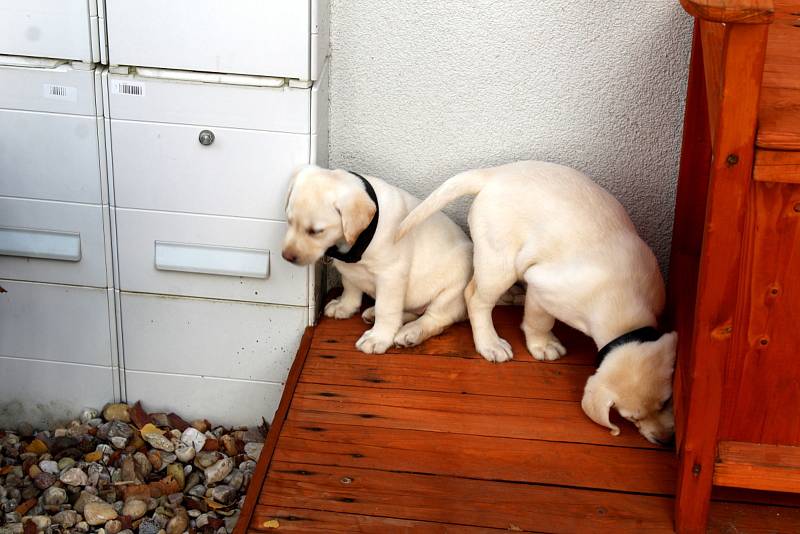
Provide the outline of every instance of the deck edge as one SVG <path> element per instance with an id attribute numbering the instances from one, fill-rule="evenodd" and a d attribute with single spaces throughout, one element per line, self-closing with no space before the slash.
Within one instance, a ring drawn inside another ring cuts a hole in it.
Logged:
<path id="1" fill-rule="evenodd" d="M 255 470 L 252 477 L 239 518 L 232 534 L 244 534 L 248 531 L 273 457 L 282 428 L 287 416 L 292 399 L 308 354 L 310 350 L 314 327 L 308 326 L 305 330 L 284 387 L 280 402 L 276 411 Z"/>

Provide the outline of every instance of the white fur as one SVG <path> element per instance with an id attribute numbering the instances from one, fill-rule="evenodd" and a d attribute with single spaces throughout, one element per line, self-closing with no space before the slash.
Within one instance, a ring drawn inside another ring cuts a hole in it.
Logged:
<path id="1" fill-rule="evenodd" d="M 463 291 L 472 273 L 471 260 L 472 244 L 462 230 L 443 214 L 436 214 L 398 244 L 394 239 L 398 224 L 420 201 L 409 194 L 377 178 L 366 176 L 378 197 L 379 217 L 376 233 L 361 260 L 356 263 L 333 262 L 342 276 L 344 293 L 325 307 L 326 317 L 348 318 L 360 309 L 363 292 L 375 298 L 375 307 L 363 312 L 364 321 L 375 325 L 361 336 L 355 345 L 365 353 L 384 353 L 391 345 L 413 346 L 442 331 L 449 325 L 467 317 Z M 284 256 L 300 264 L 309 264 L 318 260 L 329 246 L 336 245 L 346 249 L 364 228 L 374 212 L 374 203 L 369 199 L 359 178 L 348 172 L 309 166 L 299 171 L 293 179 L 287 203 L 288 228 L 284 243 Z M 320 235 L 308 235 L 308 228 L 324 229 Z"/>
<path id="2" fill-rule="evenodd" d="M 592 337 L 599 348 L 622 334 L 643 326 L 655 326 L 664 305 L 664 285 L 654 254 L 638 236 L 623 207 L 610 194 L 579 171 L 553 163 L 525 161 L 492 168 L 467 171 L 446 181 L 406 217 L 398 229 L 398 240 L 453 199 L 467 194 L 477 195 L 470 210 L 469 224 L 474 244 L 474 276 L 465 293 L 477 351 L 490 361 L 501 362 L 513 358 L 511 346 L 496 334 L 490 314 L 500 296 L 519 279 L 527 283 L 524 319 L 522 325 L 528 350 L 537 360 L 556 360 L 566 351 L 551 331 L 556 318 Z M 603 387 L 611 395 L 592 395 L 598 388 L 587 388 L 583 409 L 597 422 L 619 432 L 609 421 L 608 412 L 613 405 L 632 421 L 652 416 L 652 410 L 660 411 L 669 391 L 675 352 L 674 338 L 641 345 L 670 371 L 635 376 L 636 391 L 621 391 L 630 385 L 609 383 L 603 377 L 616 375 L 605 370 L 634 348 L 627 344 L 612 351 L 589 384 Z M 647 432 L 648 439 L 663 439 L 663 428 Z M 632 365 L 626 370 L 632 374 L 655 367 Z M 658 403 L 645 397 L 653 391 Z M 624 410 L 619 404 L 625 399 Z"/>

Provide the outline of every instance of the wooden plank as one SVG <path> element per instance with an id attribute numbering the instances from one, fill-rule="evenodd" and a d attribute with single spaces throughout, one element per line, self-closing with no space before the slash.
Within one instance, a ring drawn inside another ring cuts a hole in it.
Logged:
<path id="1" fill-rule="evenodd" d="M 714 474 L 714 483 L 721 486 L 755 489 L 769 491 L 800 493 L 800 447 L 773 445 L 744 442 L 723 441 L 719 445 L 719 455 Z"/>
<path id="2" fill-rule="evenodd" d="M 754 180 L 764 182 L 791 183 L 800 184 L 800 164 L 784 165 L 755 166 L 753 176 Z"/>
<path id="3" fill-rule="evenodd" d="M 711 153 L 711 147 L 702 44 L 699 21 L 695 20 L 690 68 L 688 79 L 680 164 L 671 250 L 667 313 L 671 323 L 669 327 L 678 332 L 677 362 L 674 377 L 674 406 L 676 433 L 676 443 L 679 450 L 686 424 L 688 393 L 691 386 L 691 374 L 693 355 L 691 348 L 694 324 L 694 311 L 699 261 L 701 255 Z"/>
<path id="4" fill-rule="evenodd" d="M 389 472 L 343 467 L 281 462 L 275 461 L 272 466 L 259 503 L 267 506 L 292 507 L 421 521 L 431 521 L 480 527 L 545 532 L 672 532 L 671 498 L 558 487 L 541 486 L 451 477 Z"/>
<path id="5" fill-rule="evenodd" d="M 726 26 L 721 59 L 720 109 L 714 134 L 713 152 L 703 244 L 695 309 L 695 329 L 692 342 L 692 352 L 698 356 L 694 361 L 685 435 L 682 445 L 676 506 L 676 520 L 679 532 L 701 532 L 705 529 L 711 490 L 718 425 L 721 411 L 724 364 L 731 348 L 734 329 L 742 324 L 735 318 L 737 298 L 741 281 L 739 272 L 745 223 L 746 202 L 751 183 L 757 112 L 768 30 L 768 25 L 731 24 Z"/>
<path id="6" fill-rule="evenodd" d="M 797 358 L 797 326 L 800 319 L 800 239 L 800 185 L 757 183 L 751 201 L 751 256 L 746 265 L 745 287 L 740 296 L 743 311 L 741 343 L 728 363 L 723 401 L 727 407 L 720 425 L 720 439 L 771 444 L 800 445 L 800 387 L 800 369 Z"/>
<path id="7" fill-rule="evenodd" d="M 448 534 L 452 533 L 477 534 L 487 532 L 508 532 L 507 528 L 491 529 L 446 523 L 419 521 L 336 512 L 274 506 L 259 506 L 255 513 L 251 531 L 272 533 L 280 532 L 327 533 L 344 532 L 344 533 L 381 534 L 406 533 L 410 532 L 426 534 Z M 279 526 L 273 525 L 276 520 Z"/>
<path id="8" fill-rule="evenodd" d="M 757 24 L 772 22 L 774 15 L 774 9 L 773 0 L 681 0 L 682 7 L 692 16 L 715 22 L 729 22 Z"/>
<path id="9" fill-rule="evenodd" d="M 761 149 L 757 149 L 755 163 L 756 167 L 775 165 L 779 166 L 788 165 L 800 165 L 800 151 L 778 151 Z"/>
<path id="10" fill-rule="evenodd" d="M 726 534 L 739 533 L 758 534 L 795 533 L 800 532 L 800 509 L 775 506 L 766 506 L 715 502 L 711 504 L 711 509 L 707 531 L 703 532 Z"/>
<path id="11" fill-rule="evenodd" d="M 618 491 L 670 495 L 674 493 L 676 459 L 670 451 L 549 442 L 543 441 L 333 424 L 322 424 L 312 427 L 297 421 L 286 421 L 274 458 L 278 461 L 375 469 L 387 471 L 463 477 L 477 479 L 609 489 Z"/>
<path id="12" fill-rule="evenodd" d="M 715 128 L 717 127 L 721 97 L 722 73 L 721 69 L 723 48 L 725 41 L 725 28 L 721 24 L 704 20 L 698 22 L 701 44 L 701 49 L 703 57 L 702 62 L 704 68 L 705 92 L 707 99 L 706 107 L 708 114 L 708 125 L 711 141 L 716 138 Z"/>
<path id="13" fill-rule="evenodd" d="M 756 142 L 757 146 L 765 149 L 795 151 L 800 150 L 800 89 L 780 87 L 765 87 L 762 92 L 762 97 L 759 115 L 759 127 Z M 797 33 L 800 37 L 800 28 Z"/>
<path id="14" fill-rule="evenodd" d="M 483 359 L 475 350 L 470 325 L 463 322 L 451 326 L 440 335 L 429 339 L 417 347 L 409 348 L 391 348 L 387 354 L 426 354 L 464 358 Z M 315 335 L 312 348 L 317 351 L 353 350 L 358 339 L 369 327 L 358 317 L 342 320 L 325 319 L 321 322 Z M 504 306 L 496 308 L 495 316 L 497 332 L 510 343 L 515 355 L 514 361 L 540 364 L 527 351 L 523 333 L 519 327 L 522 311 L 521 307 Z M 594 366 L 597 349 L 591 339 L 558 322 L 553 332 L 564 342 L 569 353 L 558 361 L 569 364 Z"/>
<path id="15" fill-rule="evenodd" d="M 322 351 L 312 348 L 307 359 L 301 381 L 307 383 L 370 387 L 381 389 L 404 389 L 499 396 L 577 401 L 581 400 L 586 380 L 594 372 L 594 368 L 584 365 L 569 365 L 546 362 L 536 365 L 515 361 L 497 365 L 479 358 L 459 360 L 455 365 L 452 357 L 431 355 L 403 354 L 368 355 L 354 349 L 349 351 Z"/>
<path id="16" fill-rule="evenodd" d="M 580 443 L 591 443 L 623 447 L 661 448 L 650 443 L 630 424 L 624 421 L 619 422 L 623 430 L 619 436 L 612 436 L 605 428 L 591 422 L 582 411 L 579 403 L 558 401 L 405 390 L 381 390 L 370 388 L 300 383 L 297 387 L 289 419 L 315 424 L 332 423 L 465 434 Z"/>
<path id="17" fill-rule="evenodd" d="M 313 335 L 313 327 L 307 327 L 301 339 L 297 354 L 290 370 L 279 405 L 276 411 L 255 470 L 253 474 L 239 518 L 232 534 L 245 534 L 252 518 L 255 507 L 265 479 L 285 420 L 310 346 Z"/>

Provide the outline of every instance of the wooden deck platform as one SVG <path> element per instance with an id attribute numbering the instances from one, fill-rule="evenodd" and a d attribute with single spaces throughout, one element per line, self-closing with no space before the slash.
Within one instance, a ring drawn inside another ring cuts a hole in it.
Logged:
<path id="1" fill-rule="evenodd" d="M 594 347 L 590 340 L 566 328 L 556 329 L 570 352 L 557 363 L 535 362 L 526 351 L 519 325 L 522 309 L 502 306 L 494 311 L 497 329 L 515 348 L 515 361 L 496 365 L 485 361 L 474 351 L 468 324 L 462 323 L 415 349 L 394 350 L 382 356 L 361 354 L 353 344 L 366 327 L 358 318 L 342 321 L 324 320 L 304 338 L 247 497 L 236 533 L 253 532 L 485 532 L 494 531 L 568 532 L 672 532 L 676 460 L 673 452 L 650 444 L 627 422 L 617 438 L 582 414 L 580 400 L 585 379 L 593 372 Z M 800 509 L 796 497 L 753 493 L 718 494 L 711 511 L 710 532 L 800 532 Z"/>

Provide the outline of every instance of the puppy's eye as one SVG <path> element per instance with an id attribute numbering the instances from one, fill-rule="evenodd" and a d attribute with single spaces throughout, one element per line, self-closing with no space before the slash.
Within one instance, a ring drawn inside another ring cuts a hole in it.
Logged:
<path id="1" fill-rule="evenodd" d="M 319 235 L 324 232 L 324 228 L 308 228 L 307 230 L 307 234 L 313 236 Z"/>

